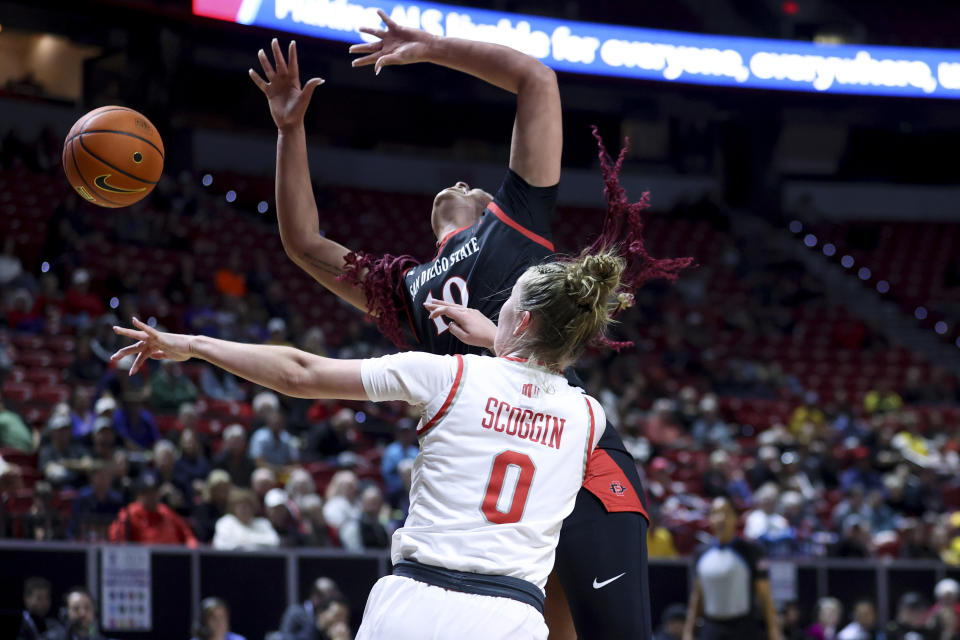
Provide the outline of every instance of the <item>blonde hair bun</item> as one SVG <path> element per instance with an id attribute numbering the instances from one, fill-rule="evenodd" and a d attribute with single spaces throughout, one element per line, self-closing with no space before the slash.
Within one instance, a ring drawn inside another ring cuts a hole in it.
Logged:
<path id="1" fill-rule="evenodd" d="M 583 255 L 566 265 L 566 291 L 577 305 L 585 309 L 601 309 L 605 311 L 609 301 L 620 285 L 620 279 L 625 267 L 625 261 L 614 253 L 604 252 L 605 253 Z"/>

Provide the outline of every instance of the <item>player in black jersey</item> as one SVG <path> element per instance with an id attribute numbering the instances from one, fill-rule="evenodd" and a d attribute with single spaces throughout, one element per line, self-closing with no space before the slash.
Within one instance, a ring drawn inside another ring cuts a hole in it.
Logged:
<path id="1" fill-rule="evenodd" d="M 512 136 L 509 169 L 495 196 L 460 182 L 439 192 L 435 199 L 430 220 L 438 242 L 437 256 L 423 264 L 408 256 L 372 256 L 356 253 L 319 234 L 318 213 L 310 185 L 303 120 L 312 92 L 323 81 L 315 77 L 301 88 L 294 43 L 285 61 L 276 39 L 272 44 L 276 69 L 262 50 L 259 55 L 267 81 L 251 70 L 251 78 L 266 94 L 279 131 L 276 200 L 281 237 L 287 255 L 325 287 L 376 319 L 381 331 L 399 345 L 437 353 L 481 352 L 461 341 L 464 330 L 441 313 L 429 314 L 423 304 L 434 301 L 466 304 L 493 321 L 513 283 L 526 268 L 553 253 L 551 226 L 556 200 L 562 145 L 562 117 L 555 73 L 534 59 L 504 46 L 440 37 L 397 25 L 381 12 L 386 30 L 364 30 L 380 40 L 351 47 L 351 52 L 368 54 L 354 61 L 354 67 L 374 64 L 377 72 L 385 65 L 430 62 L 468 73 L 517 95 L 517 112 Z M 646 516 L 641 485 L 632 460 L 615 430 L 609 424 L 591 461 L 574 511 L 564 523 L 554 568 L 562 589 L 552 575 L 547 587 L 546 617 L 552 638 L 649 638 L 651 634 L 646 559 Z M 608 195 L 619 216 L 607 218 L 603 235 L 609 239 L 623 238 L 640 227 L 636 207 L 631 207 L 617 190 L 615 172 L 604 161 Z M 652 275 L 673 276 L 687 262 L 658 263 L 630 243 L 628 274 L 635 284 Z"/>

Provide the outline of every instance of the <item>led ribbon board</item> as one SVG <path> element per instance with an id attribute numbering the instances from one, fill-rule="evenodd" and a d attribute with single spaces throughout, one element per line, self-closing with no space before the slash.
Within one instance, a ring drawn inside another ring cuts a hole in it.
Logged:
<path id="1" fill-rule="evenodd" d="M 604 76 L 618 76 L 645 80 L 736 87 L 827 93 L 944 98 L 960 98 L 960 50 L 849 45 L 825 45 L 793 41 L 698 34 L 564 20 L 431 3 L 374 2 L 343 0 L 192 0 L 195 15 L 351 43 L 374 39 L 357 32 L 359 26 L 382 27 L 376 11 L 379 7 L 400 24 L 426 30 L 432 34 L 499 43 L 530 54 L 555 70 Z"/>

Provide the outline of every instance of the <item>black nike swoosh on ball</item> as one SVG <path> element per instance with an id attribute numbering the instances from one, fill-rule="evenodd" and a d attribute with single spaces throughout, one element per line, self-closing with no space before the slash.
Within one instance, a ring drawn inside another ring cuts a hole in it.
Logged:
<path id="1" fill-rule="evenodd" d="M 126 189 L 113 186 L 108 184 L 106 181 L 112 174 L 105 174 L 95 177 L 94 184 L 101 190 L 112 193 L 120 193 L 122 194 L 137 193 L 145 190 L 145 188 L 133 189 Z"/>

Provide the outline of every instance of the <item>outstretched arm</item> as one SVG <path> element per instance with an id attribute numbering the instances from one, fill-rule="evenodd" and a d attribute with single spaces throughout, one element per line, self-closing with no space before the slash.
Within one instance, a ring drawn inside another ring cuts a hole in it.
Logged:
<path id="1" fill-rule="evenodd" d="M 324 81 L 319 78 L 310 79 L 301 89 L 295 41 L 291 41 L 286 61 L 276 38 L 271 43 L 275 67 L 261 48 L 258 55 L 266 80 L 253 70 L 249 70 L 250 77 L 267 97 L 272 116 L 278 129 L 276 183 L 276 204 L 281 238 L 286 254 L 299 266 L 326 288 L 361 310 L 367 311 L 366 299 L 359 287 L 337 279 L 344 267 L 344 257 L 351 251 L 338 243 L 320 235 L 318 213 L 309 172 L 304 122 L 304 115 L 314 90 Z"/>
<path id="2" fill-rule="evenodd" d="M 517 95 L 517 110 L 511 145 L 510 168 L 532 186 L 551 186 L 559 182 L 562 147 L 562 117 L 560 97 L 555 73 L 536 59 L 511 48 L 496 44 L 433 36 L 421 30 L 403 27 L 391 20 L 383 11 L 378 11 L 387 30 L 361 28 L 361 31 L 381 39 L 375 42 L 350 46 L 350 52 L 369 54 L 353 61 L 353 66 L 374 65 L 377 74 L 383 66 L 429 62 L 464 72 Z"/>
<path id="3" fill-rule="evenodd" d="M 184 361 L 192 357 L 202 359 L 247 380 L 289 396 L 305 398 L 333 398 L 351 400 L 369 400 L 362 382 L 360 360 L 339 360 L 322 357 L 289 347 L 238 343 L 201 336 L 193 336 L 161 332 L 134 318 L 136 330 L 115 326 L 114 330 L 117 334 L 139 341 L 134 344 L 119 350 L 110 359 L 116 361 L 130 354 L 137 355 L 129 375 L 135 374 L 149 358 Z"/>

